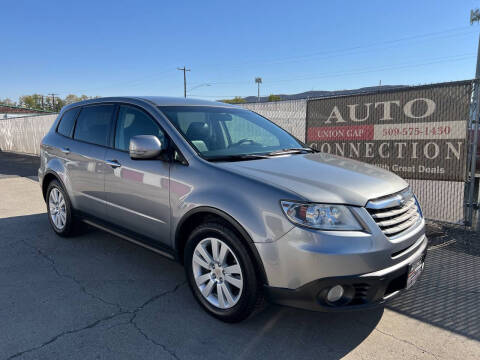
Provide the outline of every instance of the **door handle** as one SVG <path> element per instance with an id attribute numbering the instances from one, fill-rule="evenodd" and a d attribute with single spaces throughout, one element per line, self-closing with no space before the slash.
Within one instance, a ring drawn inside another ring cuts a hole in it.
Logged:
<path id="1" fill-rule="evenodd" d="M 105 163 L 113 168 L 117 168 L 121 166 L 121 164 L 116 160 L 106 160 Z"/>
<path id="2" fill-rule="evenodd" d="M 60 148 L 61 152 L 67 155 L 70 153 L 70 149 L 68 148 L 61 148 L 61 150 Z"/>

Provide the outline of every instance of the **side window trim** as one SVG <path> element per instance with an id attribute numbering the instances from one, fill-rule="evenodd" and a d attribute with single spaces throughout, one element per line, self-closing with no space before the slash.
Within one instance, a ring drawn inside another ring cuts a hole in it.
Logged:
<path id="1" fill-rule="evenodd" d="M 123 104 L 116 104 L 113 113 L 113 117 L 112 124 L 109 135 L 109 139 L 108 143 L 110 148 L 115 150 L 119 150 L 115 148 L 115 140 L 116 128 L 118 121 L 119 110 L 121 105 Z"/>
<path id="2" fill-rule="evenodd" d="M 74 141 L 76 139 L 74 138 L 77 126 L 77 120 L 81 113 L 83 109 L 83 106 L 80 106 L 79 109 L 77 116 L 76 116 L 72 132 L 71 137 Z"/>

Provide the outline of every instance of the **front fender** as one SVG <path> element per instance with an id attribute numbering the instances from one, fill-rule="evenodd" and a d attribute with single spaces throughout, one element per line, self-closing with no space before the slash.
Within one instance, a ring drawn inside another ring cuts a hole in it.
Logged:
<path id="1" fill-rule="evenodd" d="M 171 193 L 172 219 L 173 229 L 177 229 L 181 222 L 194 211 L 201 208 L 208 209 L 213 209 L 223 212 L 232 218 L 245 230 L 252 242 L 272 242 L 277 240 L 293 228 L 293 226 L 286 218 L 281 211 L 279 202 L 281 195 L 277 194 L 266 187 L 263 190 L 257 187 L 250 187 L 249 192 L 243 192 L 234 187 L 226 186 L 224 181 L 223 185 L 216 183 L 210 186 L 201 188 L 197 190 L 195 188 L 185 196 L 180 198 L 176 198 L 175 193 Z"/>

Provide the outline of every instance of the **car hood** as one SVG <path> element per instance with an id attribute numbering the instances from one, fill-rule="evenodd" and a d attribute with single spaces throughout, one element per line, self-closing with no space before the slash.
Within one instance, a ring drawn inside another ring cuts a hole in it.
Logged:
<path id="1" fill-rule="evenodd" d="M 408 185 L 403 179 L 393 173 L 378 167 L 357 161 L 325 153 L 310 153 L 279 156 L 257 160 L 217 163 L 221 167 L 245 176 L 253 178 L 290 190 L 306 200 L 316 202 L 347 204 L 359 206 L 364 206 L 369 200 L 404 190 Z"/>

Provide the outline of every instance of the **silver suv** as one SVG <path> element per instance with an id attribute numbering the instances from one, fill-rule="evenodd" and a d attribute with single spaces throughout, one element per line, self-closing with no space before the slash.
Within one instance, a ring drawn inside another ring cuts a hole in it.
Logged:
<path id="1" fill-rule="evenodd" d="M 423 270 L 427 241 L 424 231 L 424 221 L 419 204 L 405 181 L 388 171 L 356 161 L 316 152 L 268 120 L 253 112 L 223 103 L 160 97 L 116 97 L 91 100 L 66 106 L 42 142 L 39 177 L 52 228 L 60 236 L 72 235 L 79 224 L 87 223 L 183 263 L 189 284 L 196 299 L 213 316 L 228 322 L 240 321 L 260 307 L 265 298 L 280 304 L 323 311 L 361 309 L 380 304 L 413 285 Z"/>

